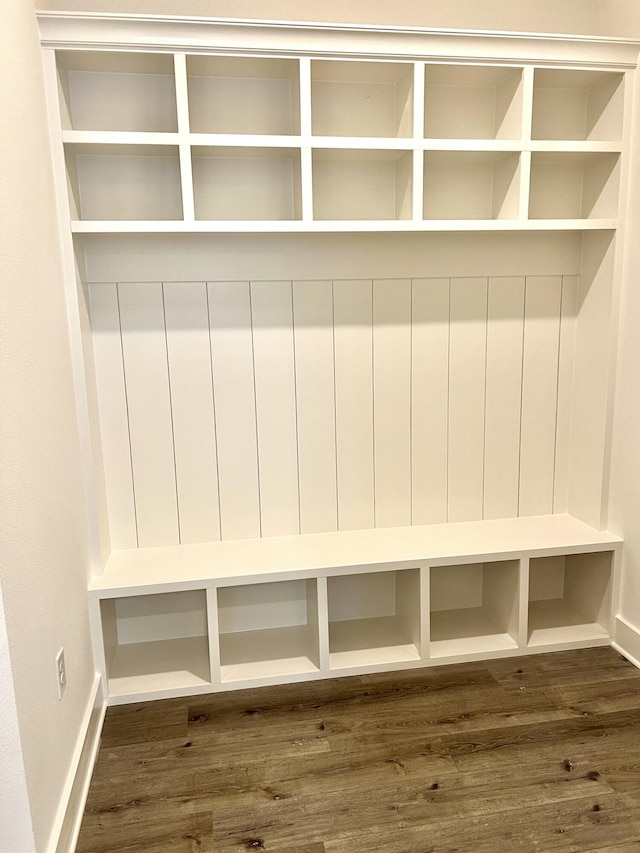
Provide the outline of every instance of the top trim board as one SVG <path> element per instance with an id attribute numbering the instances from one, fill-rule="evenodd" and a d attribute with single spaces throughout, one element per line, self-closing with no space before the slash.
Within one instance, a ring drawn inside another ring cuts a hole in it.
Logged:
<path id="1" fill-rule="evenodd" d="M 43 45 L 50 48 L 101 49 L 115 50 L 172 52 L 179 51 L 266 55 L 273 53 L 296 56 L 342 56 L 346 54 L 366 58 L 437 60 L 477 62 L 485 58 L 496 64 L 528 61 L 543 64 L 561 63 L 564 67 L 587 66 L 591 68 L 632 67 L 637 64 L 640 43 L 630 40 L 579 36 L 395 27 L 297 22 L 101 14 L 52 13 L 42 12 L 37 14 Z"/>

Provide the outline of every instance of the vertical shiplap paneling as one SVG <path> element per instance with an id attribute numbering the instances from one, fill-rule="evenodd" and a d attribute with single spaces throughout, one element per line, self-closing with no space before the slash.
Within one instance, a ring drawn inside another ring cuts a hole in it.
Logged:
<path id="1" fill-rule="evenodd" d="M 573 392 L 578 284 L 578 276 L 564 276 L 562 282 L 561 316 L 560 325 L 560 346 L 558 364 L 558 401 L 556 430 L 555 473 L 553 504 L 553 513 L 563 513 L 568 511 L 569 470 L 572 408 L 571 404 Z"/>
<path id="2" fill-rule="evenodd" d="M 544 277 L 528 277 L 526 281 L 523 368 L 519 514 L 523 516 L 548 514 L 552 512 L 553 505 L 558 375 L 558 363 L 562 277 Z"/>
<path id="3" fill-rule="evenodd" d="M 263 536 L 293 535 L 300 533 L 299 518 L 298 472 L 292 300 L 292 286 L 290 281 L 251 282 L 251 295 L 253 334 L 261 519 Z"/>
<path id="4" fill-rule="evenodd" d="M 520 429 L 525 281 L 523 277 L 489 279 L 488 294 L 487 358 L 485 432 L 484 519 L 517 517 L 520 450 Z"/>
<path id="5" fill-rule="evenodd" d="M 300 514 L 301 534 L 337 530 L 337 499 L 334 365 L 333 340 L 333 294 L 331 281 L 302 281 L 293 283 L 294 328 L 299 468 Z"/>
<path id="6" fill-rule="evenodd" d="M 449 446 L 448 461 L 449 473 L 448 518 L 450 522 L 481 519 L 483 507 L 485 383 L 487 298 L 487 278 L 460 278 L 451 280 L 450 311 L 451 326 L 450 335 L 449 428 Z"/>
<path id="7" fill-rule="evenodd" d="M 449 371 L 449 280 L 445 278 L 432 279 L 415 279 L 412 283 L 412 363 L 411 370 L 412 392 L 411 409 L 412 465 L 412 524 L 442 523 L 447 521 L 448 395 Z"/>
<path id="8" fill-rule="evenodd" d="M 216 540 L 220 538 L 217 461 L 206 282 L 180 282 L 163 284 L 169 373 L 174 435 L 176 474 L 181 540 L 182 544 Z"/>
<path id="9" fill-rule="evenodd" d="M 214 383 L 220 505 L 221 535 L 223 539 L 255 538 L 261 535 L 257 449 L 256 418 L 250 295 L 248 282 L 209 282 L 207 286 L 211 335 L 211 349 Z"/>
<path id="10" fill-rule="evenodd" d="M 373 342 L 374 412 L 375 526 L 380 527 L 411 525 L 411 280 L 374 280 L 373 285 Z"/>
<path id="11" fill-rule="evenodd" d="M 127 392 L 133 473 L 139 546 L 146 546 L 179 544 L 180 539 L 177 502 L 174 451 L 162 286 L 160 283 L 127 283 L 118 285 L 125 376 Z"/>
<path id="12" fill-rule="evenodd" d="M 137 535 L 126 392 L 123 362 L 117 287 L 115 283 L 93 284 L 89 291 L 91 322 L 93 333 L 93 345 L 105 479 L 106 496 L 110 528 L 111 548 L 116 549 L 137 548 Z"/>
<path id="13" fill-rule="evenodd" d="M 335 360 L 338 511 L 339 530 L 373 528 L 374 524 L 373 407 L 372 334 L 372 280 L 367 280 L 334 281 L 334 346 Z"/>

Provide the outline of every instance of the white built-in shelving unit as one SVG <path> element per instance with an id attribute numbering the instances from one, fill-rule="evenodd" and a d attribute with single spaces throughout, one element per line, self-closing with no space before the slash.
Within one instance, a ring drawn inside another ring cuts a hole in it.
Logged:
<path id="1" fill-rule="evenodd" d="M 511 228 L 610 228 L 615 225 L 620 177 L 618 163 L 622 146 L 623 72 L 539 68 L 532 65 L 375 61 L 355 57 L 324 59 L 64 50 L 57 57 L 63 136 L 67 159 L 73 232 L 236 230 L 240 221 L 247 230 L 263 231 L 263 222 L 277 223 L 268 230 L 333 230 L 339 223 L 402 222 L 403 229 L 426 230 L 445 220 L 463 230 L 472 221 L 508 220 Z"/>
<path id="2" fill-rule="evenodd" d="M 604 644 L 611 642 L 621 544 L 607 529 L 606 507 L 619 263 L 626 192 L 629 107 L 639 46 L 625 41 L 365 27 L 41 13 L 43 43 L 89 509 L 94 533 L 94 576 L 89 589 L 96 659 L 112 702 Z"/>

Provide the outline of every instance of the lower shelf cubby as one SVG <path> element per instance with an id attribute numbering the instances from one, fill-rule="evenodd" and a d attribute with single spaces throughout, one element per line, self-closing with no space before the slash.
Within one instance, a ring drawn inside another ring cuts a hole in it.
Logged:
<path id="1" fill-rule="evenodd" d="M 508 560 L 498 562 L 440 566 L 430 568 L 430 657 L 435 658 L 495 652 L 518 648 L 519 608 L 519 560 Z"/>
<path id="2" fill-rule="evenodd" d="M 82 220 L 181 220 L 183 215 L 178 147 L 169 145 L 73 144 L 65 147 L 70 208 L 72 218 Z"/>
<path id="3" fill-rule="evenodd" d="M 301 218 L 301 187 L 299 150 L 281 148 L 217 147 L 195 146 L 192 151 L 195 215 L 198 220 L 227 220 L 232 221 L 255 220 L 265 221 L 276 220 L 295 220 Z"/>
<path id="4" fill-rule="evenodd" d="M 412 218 L 412 187 L 413 161 L 411 152 L 399 150 L 318 149 L 313 151 L 313 193 L 314 219 L 321 220 L 405 220 Z"/>
<path id="5" fill-rule="evenodd" d="M 421 659 L 420 604 L 420 569 L 407 569 L 398 571 L 376 572 L 364 574 L 328 577 L 329 649 L 329 661 L 331 669 L 378 665 Z"/>
<path id="6" fill-rule="evenodd" d="M 197 688 L 211 683 L 206 597 L 204 590 L 105 599 L 100 603 L 109 692 L 113 696 L 188 688 Z"/>
<path id="7" fill-rule="evenodd" d="M 592 553 L 534 558 L 530 560 L 529 583 L 528 646 L 546 646 L 563 643 L 572 644 L 610 638 L 611 627 L 611 607 L 613 552 Z"/>
<path id="8" fill-rule="evenodd" d="M 600 219 L 614 218 L 617 212 L 620 174 L 619 155 L 615 153 L 533 152 L 532 157 L 529 208 L 529 219 Z"/>
<path id="9" fill-rule="evenodd" d="M 453 151 L 426 151 L 424 158 L 424 220 L 477 219 L 495 220 L 502 219 L 517 219 L 519 210 L 520 184 L 520 159 L 516 152 Z"/>
<path id="10" fill-rule="evenodd" d="M 218 618 L 221 677 L 222 682 L 229 682 L 317 672 L 320 668 L 319 651 L 317 580 L 309 579 L 224 587 L 218 588 Z"/>

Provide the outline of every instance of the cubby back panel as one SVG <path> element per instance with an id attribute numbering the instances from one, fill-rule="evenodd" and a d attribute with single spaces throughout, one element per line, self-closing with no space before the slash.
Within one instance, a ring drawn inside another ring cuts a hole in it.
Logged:
<path id="1" fill-rule="evenodd" d="M 576 276 L 523 276 L 390 279 L 93 283 L 89 286 L 101 427 L 113 548 L 124 548 L 353 529 L 545 514 L 566 511 L 577 280 Z"/>

